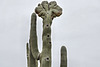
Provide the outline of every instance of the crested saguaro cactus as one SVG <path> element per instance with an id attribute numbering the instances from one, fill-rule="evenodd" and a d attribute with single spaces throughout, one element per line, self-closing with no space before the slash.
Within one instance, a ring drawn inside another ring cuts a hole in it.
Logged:
<path id="1" fill-rule="evenodd" d="M 31 23 L 30 38 L 29 43 L 27 43 L 27 63 L 28 67 L 38 67 L 38 60 L 40 60 L 40 67 L 51 67 L 51 45 L 52 47 L 51 38 L 51 30 L 52 20 L 56 17 L 60 16 L 62 13 L 62 8 L 58 6 L 56 2 L 55 1 L 51 1 L 49 4 L 47 1 L 43 1 L 40 5 L 39 3 L 38 5 L 35 9 L 36 15 L 35 13 L 32 14 L 31 19 Z M 36 26 L 36 18 L 37 20 L 36 14 L 39 14 L 37 15 L 43 19 L 43 32 L 42 36 L 43 44 L 42 52 L 40 53 L 38 49 L 37 37 Z M 61 48 L 61 62 L 60 67 L 67 67 L 67 53 L 66 48 L 67 47 L 63 46 Z"/>

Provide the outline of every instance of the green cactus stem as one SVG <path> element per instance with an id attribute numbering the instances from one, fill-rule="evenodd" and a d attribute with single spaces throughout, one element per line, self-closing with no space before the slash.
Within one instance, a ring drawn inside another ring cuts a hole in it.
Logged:
<path id="1" fill-rule="evenodd" d="M 65 46 L 62 46 L 61 49 L 61 60 L 60 67 L 67 67 L 67 51 Z"/>
<path id="2" fill-rule="evenodd" d="M 37 8 L 36 6 L 35 12 L 39 15 L 37 16 L 41 17 L 43 20 L 43 35 L 42 33 L 43 46 L 42 51 L 40 55 L 40 67 L 51 67 L 51 44 L 52 46 L 51 39 L 51 28 L 52 20 L 56 17 L 61 15 L 62 13 L 62 8 L 59 7 L 55 1 L 51 1 L 49 4 L 47 1 L 43 1 L 40 5 L 39 3 Z"/>
<path id="3" fill-rule="evenodd" d="M 30 37 L 29 44 L 30 42 L 30 47 L 32 54 L 35 59 L 37 59 L 39 54 L 37 42 L 37 38 L 36 25 L 36 14 L 34 12 L 31 17 L 31 24 Z"/>
<path id="4" fill-rule="evenodd" d="M 29 67 L 29 46 L 27 42 L 26 46 L 27 52 L 27 67 Z"/>
<path id="5" fill-rule="evenodd" d="M 29 54 L 30 56 L 29 59 L 30 57 L 29 62 L 29 67 L 38 67 L 38 60 L 39 54 L 37 42 L 37 38 L 36 27 L 36 18 L 37 18 L 35 13 L 33 13 L 31 17 L 31 24 L 30 37 L 29 44 L 30 48 L 29 46 L 30 49 Z"/>

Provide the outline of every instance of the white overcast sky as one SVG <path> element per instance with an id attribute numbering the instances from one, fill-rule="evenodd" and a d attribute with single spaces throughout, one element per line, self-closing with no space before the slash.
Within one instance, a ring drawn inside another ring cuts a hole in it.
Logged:
<path id="1" fill-rule="evenodd" d="M 60 48 L 63 44 L 64 45 L 67 47 L 68 55 L 68 67 L 100 67 L 100 0 L 56 0 L 59 6 L 61 6 L 63 10 L 63 14 L 61 16 L 54 19 L 52 25 L 52 67 L 60 67 Z M 0 67 L 27 67 L 26 56 L 26 48 L 25 46 L 29 39 L 30 23 L 31 14 L 35 11 L 34 10 L 38 3 L 41 3 L 42 0 L 0 0 Z M 39 49 L 41 52 L 42 44 L 42 20 L 39 16 L 37 19 L 37 24 L 38 42 Z M 51 1 L 49 0 L 48 0 L 49 2 Z"/>

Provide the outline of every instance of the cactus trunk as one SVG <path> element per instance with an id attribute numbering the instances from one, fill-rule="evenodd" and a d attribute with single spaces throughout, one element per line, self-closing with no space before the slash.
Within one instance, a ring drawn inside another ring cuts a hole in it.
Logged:
<path id="1" fill-rule="evenodd" d="M 40 67 L 51 67 L 51 24 L 49 24 L 53 21 L 52 20 L 49 15 L 49 12 L 47 18 L 46 17 L 43 21 L 43 32 L 42 36 L 43 44 L 42 52 L 40 56 Z"/>

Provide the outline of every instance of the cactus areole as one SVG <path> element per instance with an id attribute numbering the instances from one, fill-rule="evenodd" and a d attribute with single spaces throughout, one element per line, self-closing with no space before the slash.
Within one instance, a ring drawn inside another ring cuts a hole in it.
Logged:
<path id="1" fill-rule="evenodd" d="M 40 60 L 40 67 L 51 67 L 51 48 L 52 44 L 51 39 L 51 30 L 52 20 L 56 17 L 60 16 L 62 13 L 62 9 L 61 7 L 57 5 L 56 1 L 51 1 L 49 4 L 48 1 L 43 1 L 41 2 L 43 3 L 39 4 L 38 5 L 35 9 L 35 13 L 32 13 L 31 19 L 31 23 L 30 36 L 29 43 L 27 43 L 27 66 L 30 67 L 38 67 L 38 60 Z M 43 43 L 42 52 L 40 53 L 38 49 L 37 37 L 36 26 L 36 22 L 37 18 L 36 14 L 43 19 L 43 32 L 42 37 Z M 61 51 L 61 62 L 60 67 L 67 67 L 67 52 L 65 46 L 62 46 Z"/>

